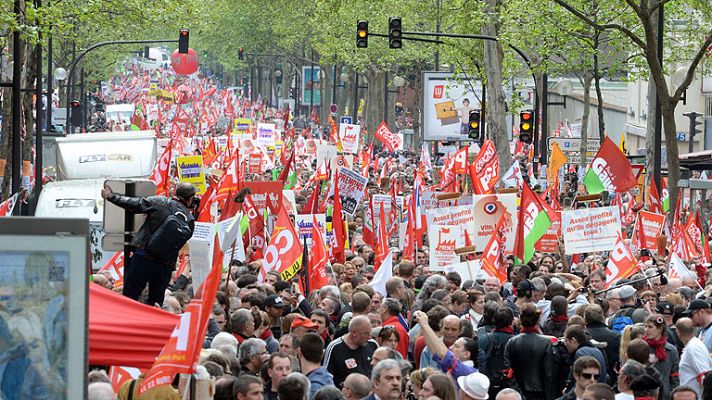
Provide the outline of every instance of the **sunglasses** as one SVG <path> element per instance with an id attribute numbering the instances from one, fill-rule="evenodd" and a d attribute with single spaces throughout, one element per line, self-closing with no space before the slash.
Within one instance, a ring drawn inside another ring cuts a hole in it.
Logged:
<path id="1" fill-rule="evenodd" d="M 600 374 L 594 374 L 586 373 L 582 373 L 581 376 L 585 379 L 589 380 L 591 379 L 598 380 L 600 376 Z"/>

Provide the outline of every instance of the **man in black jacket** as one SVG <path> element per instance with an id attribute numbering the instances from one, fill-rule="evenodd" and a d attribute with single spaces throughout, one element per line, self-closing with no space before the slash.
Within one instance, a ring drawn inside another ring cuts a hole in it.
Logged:
<path id="1" fill-rule="evenodd" d="M 505 349 L 504 363 L 505 369 L 510 369 L 514 378 L 515 389 L 519 390 L 526 400 L 551 400 L 555 398 L 553 375 L 553 371 L 551 367 L 552 345 L 551 341 L 539 333 L 539 320 L 541 313 L 532 303 L 527 303 L 522 306 L 520 318 L 523 332 L 507 341 Z"/>
<path id="2" fill-rule="evenodd" d="M 125 264 L 123 295 L 137 301 L 145 287 L 149 285 L 147 304 L 162 306 L 165 292 L 176 264 L 177 254 L 168 255 L 150 254 L 147 249 L 147 245 L 151 236 L 171 214 L 178 213 L 185 217 L 192 233 L 194 226 L 194 218 L 191 211 L 195 202 L 196 187 L 191 184 L 187 183 L 180 183 L 177 187 L 173 199 L 162 196 L 138 197 L 131 197 L 115 194 L 108 185 L 104 186 L 101 194 L 104 199 L 130 212 L 147 214 L 147 218 L 134 237 L 131 244 L 134 251 L 129 263 Z"/>
<path id="3" fill-rule="evenodd" d="M 600 305 L 593 304 L 586 307 L 584 315 L 586 326 L 586 330 L 592 339 L 600 343 L 606 343 L 605 352 L 606 360 L 607 364 L 605 369 L 610 378 L 609 382 L 616 382 L 617 378 L 615 370 L 619 362 L 620 335 L 608 328 L 605 323 L 605 319 L 603 311 Z"/>

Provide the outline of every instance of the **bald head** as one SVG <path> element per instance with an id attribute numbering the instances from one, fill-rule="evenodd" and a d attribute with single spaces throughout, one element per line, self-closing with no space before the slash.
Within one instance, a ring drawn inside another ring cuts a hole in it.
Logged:
<path id="1" fill-rule="evenodd" d="M 695 327 L 693 322 L 690 318 L 681 318 L 676 322 L 675 326 L 677 330 L 678 336 L 683 343 L 685 344 L 694 337 L 695 331 Z"/>
<path id="2" fill-rule="evenodd" d="M 366 397 L 371 391 L 372 384 L 370 379 L 366 376 L 362 374 L 356 373 L 352 373 L 346 377 L 343 386 L 342 393 L 346 391 L 351 393 L 344 393 L 344 394 L 348 400 L 355 399 L 360 399 Z"/>

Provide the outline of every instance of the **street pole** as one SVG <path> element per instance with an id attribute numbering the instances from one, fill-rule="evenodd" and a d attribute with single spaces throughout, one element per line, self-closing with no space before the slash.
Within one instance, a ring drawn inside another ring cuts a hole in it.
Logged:
<path id="1" fill-rule="evenodd" d="M 314 107 L 314 100 L 315 74 L 314 67 L 315 69 L 314 60 L 314 51 L 312 48 L 311 52 L 310 57 L 311 66 L 310 73 L 311 88 L 310 86 L 310 102 L 309 106 L 310 108 L 308 111 L 309 115 L 311 115 L 311 111 Z"/>
<path id="2" fill-rule="evenodd" d="M 435 37 L 437 41 L 441 37 L 437 34 L 440 33 L 440 16 L 441 4 L 441 0 L 436 0 L 436 35 Z M 439 51 L 439 47 L 436 46 L 435 57 L 435 71 L 439 71 L 440 57 Z"/>
<path id="3" fill-rule="evenodd" d="M 653 178 L 657 187 L 660 191 L 661 185 L 661 158 L 662 124 L 662 120 L 660 100 L 657 89 L 655 95 L 655 105 L 656 113 L 653 143 L 654 148 L 653 167 Z M 659 4 L 658 10 L 657 37 L 657 51 L 658 61 L 661 67 L 663 66 L 663 41 L 664 19 L 664 4 Z M 673 185 L 678 183 L 669 183 Z"/>
<path id="4" fill-rule="evenodd" d="M 540 137 L 539 145 L 540 153 L 539 165 L 546 165 L 548 161 L 547 152 L 548 122 L 548 74 L 544 73 L 542 79 L 542 93 L 540 109 L 541 116 Z M 536 81 L 534 83 L 536 86 Z"/>
<path id="5" fill-rule="evenodd" d="M 47 69 L 48 67 L 47 76 L 47 132 L 51 132 L 52 122 L 53 100 L 53 56 L 53 45 L 52 28 L 50 25 L 49 29 L 49 33 L 47 55 Z"/>
<path id="6" fill-rule="evenodd" d="M 79 96 L 81 103 L 80 105 L 82 114 L 81 115 L 82 119 L 81 120 L 82 124 L 81 129 L 86 130 L 86 113 L 87 109 L 86 105 L 85 86 L 85 71 L 83 63 L 80 73 L 80 96 Z"/>
<path id="7" fill-rule="evenodd" d="M 38 41 L 36 46 L 37 68 L 35 95 L 35 110 L 36 114 L 35 121 L 35 181 L 34 185 L 38 195 L 42 188 L 43 142 L 43 129 L 42 92 L 43 86 L 42 63 L 42 36 L 41 29 L 38 33 Z M 42 6 L 41 0 L 35 0 L 36 5 L 40 10 Z M 33 200 L 33 210 L 36 205 L 37 199 Z M 50 103 L 48 98 L 47 100 L 48 108 Z"/>
<path id="8" fill-rule="evenodd" d="M 21 103 L 22 53 L 23 44 L 19 30 L 15 29 L 13 35 L 13 73 L 12 96 L 12 146 L 11 150 L 12 160 L 12 168 L 11 195 L 19 193 L 21 186 L 21 168 L 22 164 L 21 147 L 21 119 L 22 121 Z M 18 20 L 18 24 L 22 25 L 21 17 L 23 14 L 20 0 L 14 0 L 14 12 Z M 14 214 L 18 214 L 21 207 L 14 207 Z"/>
<path id="9" fill-rule="evenodd" d="M 353 123 L 357 124 L 358 122 L 358 118 L 357 120 L 358 114 L 357 110 L 358 104 L 358 93 L 359 79 L 359 75 L 356 71 L 354 74 L 355 76 L 354 80 L 353 93 L 353 108 L 352 113 Z"/>
<path id="10" fill-rule="evenodd" d="M 387 125 L 388 123 L 388 93 L 389 95 L 388 88 L 388 73 L 387 70 L 384 74 L 384 88 L 383 86 L 384 92 L 384 115 L 383 120 Z"/>
<path id="11" fill-rule="evenodd" d="M 332 92 L 332 99 L 331 103 L 333 104 L 337 104 L 336 97 L 336 87 L 337 83 L 336 79 L 337 73 L 337 66 L 335 63 L 333 67 Z"/>

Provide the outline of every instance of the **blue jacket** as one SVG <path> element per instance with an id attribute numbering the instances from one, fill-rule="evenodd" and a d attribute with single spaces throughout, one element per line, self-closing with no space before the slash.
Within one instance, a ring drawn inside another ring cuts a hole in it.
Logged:
<path id="1" fill-rule="evenodd" d="M 326 368 L 322 366 L 314 370 L 307 374 L 307 376 L 311 384 L 310 393 L 309 399 L 313 399 L 315 395 L 318 390 L 325 386 L 334 386 L 333 375 L 328 372 Z"/>

